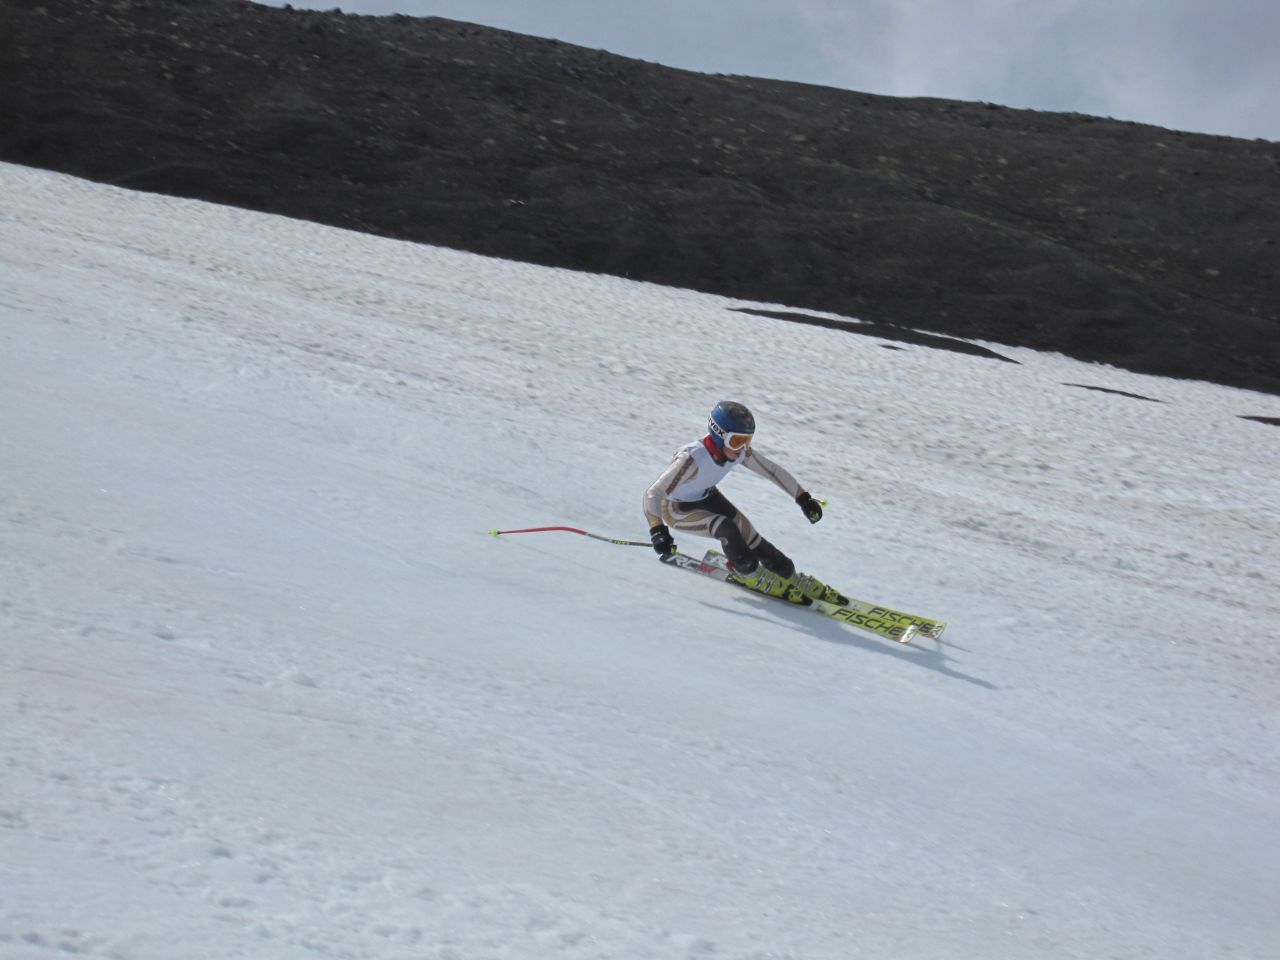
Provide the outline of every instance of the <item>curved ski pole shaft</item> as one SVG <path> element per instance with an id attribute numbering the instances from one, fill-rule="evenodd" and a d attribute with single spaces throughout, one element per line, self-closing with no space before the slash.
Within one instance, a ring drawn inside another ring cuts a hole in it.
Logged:
<path id="1" fill-rule="evenodd" d="M 489 530 L 490 535 L 496 538 L 500 536 L 513 534 L 560 531 L 574 533 L 604 542 L 621 545 L 652 547 L 650 541 L 634 541 L 612 538 L 567 526 L 545 526 L 543 527 L 527 528 L 507 530 Z"/>

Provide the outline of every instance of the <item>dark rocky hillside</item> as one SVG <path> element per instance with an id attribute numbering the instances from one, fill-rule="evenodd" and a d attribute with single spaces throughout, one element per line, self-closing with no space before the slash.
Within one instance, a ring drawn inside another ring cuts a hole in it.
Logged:
<path id="1" fill-rule="evenodd" d="M 550 41 L 438 19 L 376 18 L 269 8 L 235 0 L 0 0 L 0 158 L 126 186 L 239 205 L 366 231 L 523 260 L 609 273 L 956 336 L 1047 349 L 1144 372 L 1198 378 L 1280 394 L 1280 144 L 1182 133 L 1080 115 L 1011 110 L 985 104 L 890 98 L 774 81 L 695 74 Z"/>

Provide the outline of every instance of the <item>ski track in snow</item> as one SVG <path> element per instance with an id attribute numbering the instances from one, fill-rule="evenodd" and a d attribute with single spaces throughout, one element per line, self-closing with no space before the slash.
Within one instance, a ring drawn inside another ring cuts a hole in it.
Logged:
<path id="1" fill-rule="evenodd" d="M 705 958 L 1276 958 L 1280 935 L 1277 702 L 1280 553 L 1275 429 L 1239 415 L 1280 416 L 1280 399 L 1199 383 L 1164 380 L 1000 346 L 1016 366 L 730 312 L 740 301 L 428 248 L 0 165 L 0 815 L 0 958 Z M 723 396 L 747 401 L 761 426 L 757 442 L 831 505 L 816 528 L 767 482 L 735 474 L 725 490 L 801 566 L 857 595 L 949 621 L 944 640 L 903 647 L 659 566 L 651 553 L 556 533 L 492 540 L 486 530 L 557 522 L 643 540 L 640 494 Z M 1066 385 L 1087 384 L 1158 398 L 1157 405 Z"/>

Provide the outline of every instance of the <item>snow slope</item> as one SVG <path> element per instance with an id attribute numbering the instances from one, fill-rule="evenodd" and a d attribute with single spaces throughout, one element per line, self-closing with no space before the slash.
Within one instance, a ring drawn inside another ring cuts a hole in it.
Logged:
<path id="1" fill-rule="evenodd" d="M 1197 383 L 1172 382 L 1002 347 L 1018 366 L 733 313 L 724 298 L 492 260 L 0 165 L 0 704 L 0 957 L 9 958 L 606 958 L 1274 958 L 1280 955 L 1279 727 L 1280 513 L 1275 429 L 1239 415 L 1280 416 L 1280 399 Z M 612 536 L 645 539 L 639 498 L 677 445 L 699 436 L 708 408 L 728 396 L 756 410 L 759 444 L 831 505 L 814 528 L 778 490 L 746 472 L 724 489 L 802 567 L 862 596 L 950 621 L 944 641 L 902 647 L 659 565 L 651 552 L 558 533 L 491 539 L 489 529 L 567 522 Z M 1162 400 L 1153 404 L 1066 385 L 1103 386 Z"/>

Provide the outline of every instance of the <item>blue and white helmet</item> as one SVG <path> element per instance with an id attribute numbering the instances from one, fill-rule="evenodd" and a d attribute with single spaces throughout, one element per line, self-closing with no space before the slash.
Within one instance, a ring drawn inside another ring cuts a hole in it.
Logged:
<path id="1" fill-rule="evenodd" d="M 711 412 L 708 422 L 708 430 L 713 442 L 722 449 L 727 445 L 732 450 L 743 450 L 750 442 L 755 430 L 754 417 L 745 405 L 734 401 L 720 401 Z"/>

